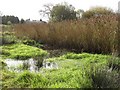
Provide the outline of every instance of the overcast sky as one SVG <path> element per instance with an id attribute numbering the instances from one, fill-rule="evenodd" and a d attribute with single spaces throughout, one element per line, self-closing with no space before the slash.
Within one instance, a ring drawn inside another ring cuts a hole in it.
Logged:
<path id="1" fill-rule="evenodd" d="M 39 10 L 42 9 L 43 9 L 43 5 L 50 3 L 55 4 L 63 2 L 68 2 L 68 4 L 72 4 L 76 9 L 80 9 L 87 10 L 91 7 L 96 6 L 102 6 L 110 8 L 116 11 L 118 10 L 118 3 L 120 0 L 0 0 L 0 11 L 1 11 L 3 15 L 11 15 L 18 16 L 21 20 L 21 18 L 26 19 L 30 18 L 32 20 L 39 20 L 39 19 L 43 17 L 41 15 L 40 17 Z M 43 20 L 46 20 L 46 18 L 43 18 Z"/>

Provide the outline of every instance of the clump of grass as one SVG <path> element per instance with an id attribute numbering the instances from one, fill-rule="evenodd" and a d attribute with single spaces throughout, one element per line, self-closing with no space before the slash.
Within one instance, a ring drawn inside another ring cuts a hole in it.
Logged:
<path id="1" fill-rule="evenodd" d="M 68 54 L 61 56 L 64 57 L 66 59 L 80 59 L 90 57 L 92 54 L 91 55 L 87 53 L 78 54 L 74 53 L 68 53 Z"/>
<path id="2" fill-rule="evenodd" d="M 51 83 L 48 87 L 51 88 L 88 88 L 92 87 L 91 84 L 91 79 L 90 81 L 89 76 L 86 76 L 84 71 L 77 69 L 75 70 L 74 68 L 70 69 L 72 68 L 68 69 L 62 69 L 64 68 L 60 69 L 58 70 L 60 71 L 55 70 L 51 71 L 47 72 L 49 71 L 46 72 L 45 76 L 49 78 L 47 79 L 49 79 Z"/>
<path id="3" fill-rule="evenodd" d="M 0 70 L 5 69 L 5 68 L 7 64 L 3 61 L 5 60 L 0 59 Z"/>
<path id="4" fill-rule="evenodd" d="M 34 47 L 22 44 L 11 44 L 13 45 L 2 46 L 2 50 L 7 52 L 7 54 L 3 54 L 4 57 L 8 58 L 17 59 L 24 60 L 29 58 L 42 57 L 46 56 L 48 53 L 45 51 L 36 47 Z"/>
<path id="5" fill-rule="evenodd" d="M 113 56 L 109 59 L 108 60 L 107 62 L 109 67 L 114 70 L 118 70 L 119 72 L 120 68 L 120 58 L 118 57 Z"/>
<path id="6" fill-rule="evenodd" d="M 48 79 L 46 78 L 42 75 L 41 74 L 32 72 L 26 71 L 19 73 L 12 73 L 8 71 L 9 73 L 10 74 L 6 73 L 6 72 L 5 70 L 2 74 L 4 75 L 3 80 L 3 87 L 1 87 L 6 89 L 9 88 L 44 88 L 45 86 L 48 87 L 46 86 L 47 82 Z M 9 78 L 6 78 L 7 77 Z"/>
<path id="7" fill-rule="evenodd" d="M 25 39 L 26 40 L 21 40 L 20 39 L 21 43 L 32 46 L 40 48 L 44 46 L 43 45 L 36 41 L 35 40 Z"/>
<path id="8" fill-rule="evenodd" d="M 119 84 L 120 86 L 120 73 L 115 70 L 110 70 L 109 67 L 105 66 L 107 67 L 99 67 L 99 68 L 95 70 L 94 74 L 92 74 L 93 83 L 93 87 L 98 88 L 120 88 Z"/>
<path id="9" fill-rule="evenodd" d="M 43 86 L 42 83 L 45 83 L 45 79 L 42 75 L 29 72 L 30 71 L 24 71 L 24 72 L 20 74 L 15 78 L 13 82 L 13 86 L 17 88 L 20 87 L 18 88 L 23 88 L 30 87 L 33 88 L 31 87 L 35 85 L 33 84 L 38 84 L 42 87 Z M 16 83 L 16 87 L 14 84 L 14 83 Z"/>
<path id="10" fill-rule="evenodd" d="M 1 70 L 0 71 L 0 80 L 3 82 L 1 83 L 0 84 L 2 86 L 2 90 L 5 90 L 11 86 L 11 83 L 16 76 L 17 75 L 13 72 L 8 71 L 8 70 L 3 69 Z"/>

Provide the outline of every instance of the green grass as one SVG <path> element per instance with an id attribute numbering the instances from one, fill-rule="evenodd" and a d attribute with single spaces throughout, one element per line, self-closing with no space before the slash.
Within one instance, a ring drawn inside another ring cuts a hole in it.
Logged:
<path id="1" fill-rule="evenodd" d="M 45 51 L 36 47 L 34 47 L 22 44 L 13 44 L 9 45 L 1 46 L 2 50 L 2 57 L 5 58 L 19 59 L 24 60 L 30 58 L 39 57 L 43 57 L 47 55 L 48 53 Z"/>
<path id="2" fill-rule="evenodd" d="M 31 72 L 27 71 L 25 71 L 21 73 L 9 73 L 9 75 L 8 75 L 4 73 L 4 77 L 8 76 L 7 77 L 9 78 L 5 78 L 3 85 L 3 87 L 4 89 L 6 85 L 6 88 L 10 87 L 15 88 L 52 88 L 88 88 L 97 87 L 101 88 L 102 86 L 107 85 L 106 87 L 119 87 L 119 71 L 116 71 L 114 70 L 110 72 L 107 71 L 109 70 L 109 65 L 108 60 L 112 59 L 112 56 L 108 55 L 95 54 L 81 53 L 83 54 L 68 53 L 68 54 L 58 57 L 54 58 L 50 58 L 45 61 L 56 62 L 58 65 L 58 69 L 48 69 L 42 68 L 40 72 L 38 73 Z M 119 63 L 115 63 L 118 65 L 119 65 Z M 103 68 L 106 67 L 108 68 L 108 69 Z M 12 77 L 14 74 L 14 78 Z M 120 58 L 116 58 L 119 59 L 120 61 Z M 113 83 L 111 82 L 116 81 Z M 102 84 L 103 82 L 104 84 L 104 85 Z"/>

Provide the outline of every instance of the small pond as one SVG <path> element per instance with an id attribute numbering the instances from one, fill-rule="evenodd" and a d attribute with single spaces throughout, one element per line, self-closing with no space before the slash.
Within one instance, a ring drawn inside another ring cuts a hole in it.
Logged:
<path id="1" fill-rule="evenodd" d="M 21 60 L 7 59 L 5 60 L 6 66 L 7 69 L 11 71 L 20 72 L 26 70 L 30 70 L 32 72 L 39 72 L 41 68 L 52 69 L 58 69 L 58 64 L 54 62 L 48 62 L 45 60 L 44 59 L 42 63 L 41 64 L 40 60 L 36 60 L 32 58 L 31 58 L 27 60 Z"/>

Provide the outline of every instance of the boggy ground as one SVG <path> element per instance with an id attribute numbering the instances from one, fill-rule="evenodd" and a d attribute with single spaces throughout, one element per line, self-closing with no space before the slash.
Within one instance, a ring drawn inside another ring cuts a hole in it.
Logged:
<path id="1" fill-rule="evenodd" d="M 2 72 L 1 76 L 2 81 L 3 89 L 12 88 L 106 88 L 104 87 L 113 88 L 120 88 L 119 86 L 120 82 L 120 74 L 119 70 L 120 64 L 120 58 L 116 57 L 113 57 L 109 55 L 96 54 L 82 53 L 77 54 L 75 53 L 64 51 L 66 52 L 62 52 L 62 50 L 49 50 L 50 53 L 52 51 L 51 55 L 49 55 L 50 57 L 47 56 L 46 62 L 54 62 L 58 64 L 58 68 L 56 69 L 51 69 L 41 68 L 41 71 L 37 73 L 28 71 L 26 69 L 25 71 L 20 73 L 11 71 L 6 70 L 8 69 L 3 68 L 1 71 Z M 8 45 L 2 46 L 4 52 L 2 54 L 3 58 L 4 57 L 1 61 L 2 65 L 3 64 L 5 58 L 24 59 L 22 60 L 29 58 L 33 56 L 42 56 L 42 57 L 48 54 L 48 52 L 44 50 L 40 49 L 36 47 L 22 44 L 10 44 L 12 45 Z M 53 55 L 57 52 L 61 53 L 55 56 Z M 61 51 L 62 53 L 58 52 Z M 113 67 L 114 64 L 114 69 Z"/>

